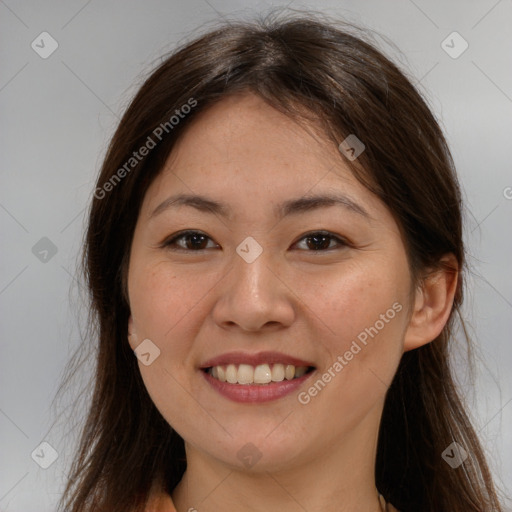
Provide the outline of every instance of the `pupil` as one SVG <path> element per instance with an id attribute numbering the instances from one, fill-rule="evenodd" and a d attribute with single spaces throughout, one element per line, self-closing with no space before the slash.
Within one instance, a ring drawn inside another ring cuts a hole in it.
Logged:
<path id="1" fill-rule="evenodd" d="M 189 235 L 189 241 L 191 242 L 190 245 L 191 245 L 193 249 L 202 249 L 204 244 L 205 238 L 205 236 L 200 234 L 191 234 L 193 235 Z"/>
<path id="2" fill-rule="evenodd" d="M 327 249 L 329 246 L 330 240 L 329 242 L 329 237 L 324 235 L 314 235 L 314 236 L 307 237 L 309 241 L 313 241 L 313 243 L 311 244 L 308 243 L 308 247 L 313 249 L 316 250 L 323 249 Z M 313 247 L 311 247 L 312 244 Z"/>

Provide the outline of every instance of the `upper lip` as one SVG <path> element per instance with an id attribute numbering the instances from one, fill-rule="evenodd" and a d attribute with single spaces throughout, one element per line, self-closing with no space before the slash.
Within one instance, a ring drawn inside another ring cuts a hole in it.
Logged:
<path id="1" fill-rule="evenodd" d="M 300 367 L 304 366 L 308 367 L 315 366 L 311 363 L 283 353 L 272 351 L 266 351 L 255 353 L 248 353 L 237 351 L 239 352 L 230 352 L 211 358 L 200 365 L 200 368 L 204 369 L 216 366 L 223 366 L 231 364 L 237 365 L 244 364 L 255 366 L 262 364 L 276 364 L 280 363 Z"/>

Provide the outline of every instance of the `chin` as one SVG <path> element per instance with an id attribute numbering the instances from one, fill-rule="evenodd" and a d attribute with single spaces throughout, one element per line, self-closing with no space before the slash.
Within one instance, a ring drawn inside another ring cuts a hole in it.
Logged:
<path id="1" fill-rule="evenodd" d="M 238 471 L 246 471 L 255 473 L 278 472 L 288 469 L 297 462 L 305 446 L 305 440 L 289 436 L 285 437 L 271 434 L 272 429 L 267 427 L 263 429 L 254 429 L 246 431 L 244 435 L 233 435 L 216 444 L 216 449 L 212 451 L 211 446 L 212 439 L 208 439 L 210 446 L 204 446 L 205 451 L 213 458 Z"/>

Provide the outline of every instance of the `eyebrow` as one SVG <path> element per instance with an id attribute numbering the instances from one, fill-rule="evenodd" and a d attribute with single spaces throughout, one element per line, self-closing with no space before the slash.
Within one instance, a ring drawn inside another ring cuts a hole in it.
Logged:
<path id="1" fill-rule="evenodd" d="M 369 220 L 371 217 L 365 209 L 347 195 L 338 193 L 330 193 L 332 194 L 311 195 L 305 196 L 295 199 L 288 200 L 279 205 L 275 209 L 275 213 L 277 217 L 282 218 L 286 216 L 300 214 L 322 208 L 338 205 L 358 214 Z M 150 220 L 171 207 L 186 206 L 193 207 L 199 211 L 216 215 L 226 218 L 229 218 L 231 210 L 227 205 L 204 196 L 191 194 L 177 194 L 166 199 L 156 207 L 150 215 Z"/>

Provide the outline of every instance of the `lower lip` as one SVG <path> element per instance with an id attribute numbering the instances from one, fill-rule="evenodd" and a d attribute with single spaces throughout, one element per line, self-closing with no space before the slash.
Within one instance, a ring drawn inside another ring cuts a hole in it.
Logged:
<path id="1" fill-rule="evenodd" d="M 261 403 L 276 400 L 290 394 L 298 389 L 314 372 L 314 370 L 306 374 L 301 377 L 279 382 L 272 382 L 268 384 L 232 384 L 216 379 L 206 372 L 201 370 L 201 372 L 208 383 L 218 392 L 225 397 L 233 401 L 241 403 Z"/>

